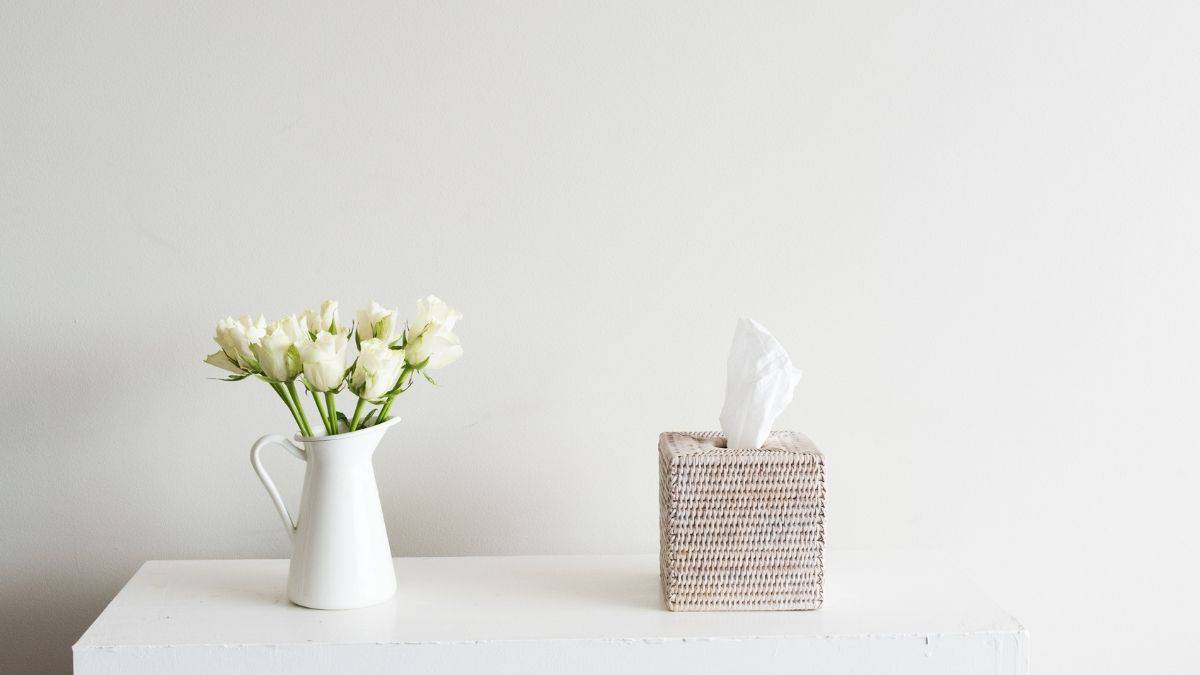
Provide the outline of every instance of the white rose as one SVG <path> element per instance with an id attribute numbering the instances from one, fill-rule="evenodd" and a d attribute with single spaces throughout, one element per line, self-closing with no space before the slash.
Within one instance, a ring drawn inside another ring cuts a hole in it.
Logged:
<path id="1" fill-rule="evenodd" d="M 389 344 L 396 336 L 397 309 L 389 310 L 373 301 L 368 308 L 361 309 L 356 313 L 357 323 L 356 331 L 361 343 L 371 339 L 379 339 Z"/>
<path id="2" fill-rule="evenodd" d="M 405 358 L 411 368 L 423 370 L 436 370 L 452 363 L 461 357 L 463 353 L 458 337 L 452 334 L 444 335 L 422 335 L 407 343 L 404 350 Z"/>
<path id="3" fill-rule="evenodd" d="M 407 333 L 410 340 L 416 335 L 429 334 L 450 334 L 458 320 L 462 318 L 462 314 L 445 303 L 434 295 L 430 295 L 417 302 L 417 314 Z"/>
<path id="4" fill-rule="evenodd" d="M 460 313 L 435 296 L 431 295 L 417 302 L 417 316 L 406 334 L 405 358 L 410 367 L 434 370 L 450 364 L 462 356 L 463 352 L 459 339 L 452 331 L 458 320 L 463 317 Z"/>
<path id="5" fill-rule="evenodd" d="M 334 300 L 328 300 L 321 304 L 320 311 L 310 310 L 306 311 L 304 315 L 308 330 L 314 332 L 326 331 L 331 333 L 335 333 L 339 332 L 340 326 L 338 315 L 338 302 Z"/>
<path id="6" fill-rule="evenodd" d="M 384 340 L 373 338 L 360 343 L 360 352 L 351 376 L 350 388 L 358 396 L 369 401 L 376 402 L 396 386 L 405 364 L 404 351 L 391 349 Z"/>
<path id="7" fill-rule="evenodd" d="M 259 342 L 251 344 L 251 348 L 264 375 L 271 380 L 282 382 L 290 382 L 300 374 L 302 368 L 297 345 L 309 339 L 306 321 L 293 315 L 273 323 L 266 328 L 266 332 Z"/>
<path id="8" fill-rule="evenodd" d="M 348 339 L 347 334 L 343 332 L 332 334 L 327 331 L 320 331 L 315 340 L 302 341 L 297 345 L 306 383 L 310 390 L 324 392 L 335 391 L 341 386 L 346 368 L 345 362 Z"/>
<path id="9" fill-rule="evenodd" d="M 228 360 L 238 365 L 242 370 L 249 371 L 257 370 L 258 366 L 251 345 L 258 342 L 265 334 L 266 320 L 260 316 L 256 322 L 247 315 L 238 320 L 230 317 L 218 322 L 214 339 Z"/>

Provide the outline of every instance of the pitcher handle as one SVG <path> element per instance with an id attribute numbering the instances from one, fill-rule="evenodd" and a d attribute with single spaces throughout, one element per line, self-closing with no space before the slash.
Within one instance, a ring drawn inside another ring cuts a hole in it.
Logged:
<path id="1" fill-rule="evenodd" d="M 253 468 L 266 489 L 276 508 L 281 518 L 290 540 L 294 539 L 297 527 L 296 522 L 291 516 L 279 492 L 261 462 L 260 453 L 262 449 L 269 445 L 274 444 L 280 445 L 290 453 L 302 460 L 307 461 L 305 449 L 284 436 L 275 434 L 271 434 L 262 437 L 252 445 L 250 457 Z"/>

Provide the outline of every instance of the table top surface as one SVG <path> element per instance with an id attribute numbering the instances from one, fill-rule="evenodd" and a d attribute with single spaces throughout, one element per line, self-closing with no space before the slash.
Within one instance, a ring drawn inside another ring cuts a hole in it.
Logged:
<path id="1" fill-rule="evenodd" d="M 285 596 L 287 560 L 150 561 L 144 564 L 76 644 L 76 649 L 140 646 L 220 645 L 434 644 L 540 640 L 608 640 L 739 639 L 769 637 L 832 638 L 1023 632 L 1023 628 L 960 573 L 927 555 L 872 551 L 832 551 L 827 553 L 825 606 L 817 611 L 668 612 L 662 600 L 656 555 L 617 555 L 396 558 L 398 589 L 395 598 L 375 607 L 340 611 L 309 610 L 290 604 Z"/>

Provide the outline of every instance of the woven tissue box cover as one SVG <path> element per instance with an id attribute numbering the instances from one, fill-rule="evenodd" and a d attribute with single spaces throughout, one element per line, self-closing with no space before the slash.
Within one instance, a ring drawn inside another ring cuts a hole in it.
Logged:
<path id="1" fill-rule="evenodd" d="M 716 432 L 682 432 L 660 434 L 660 569 L 665 601 L 670 610 L 808 610 L 820 607 L 823 597 L 823 557 L 825 533 L 825 474 L 824 457 L 808 437 L 796 432 L 774 431 L 761 449 L 726 449 L 724 436 Z"/>

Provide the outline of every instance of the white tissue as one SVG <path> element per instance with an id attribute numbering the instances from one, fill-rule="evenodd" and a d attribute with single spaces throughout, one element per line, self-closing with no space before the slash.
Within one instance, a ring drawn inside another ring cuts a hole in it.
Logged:
<path id="1" fill-rule="evenodd" d="M 721 428 L 726 436 L 728 448 L 760 448 L 770 433 L 774 420 L 792 402 L 794 388 L 801 378 L 802 372 L 794 367 L 788 355 L 781 345 L 762 325 L 751 319 L 741 318 L 738 323 L 728 357 L 726 397 L 720 417 Z"/>

